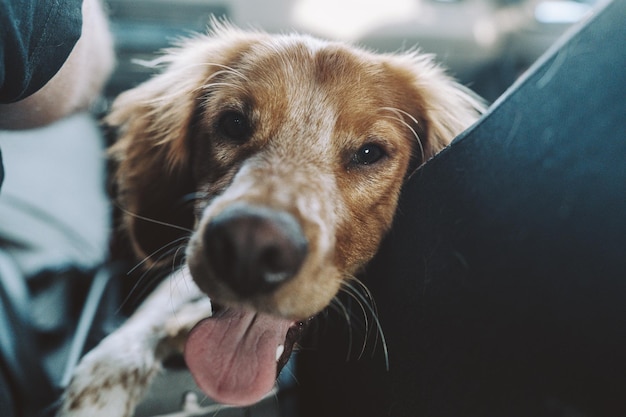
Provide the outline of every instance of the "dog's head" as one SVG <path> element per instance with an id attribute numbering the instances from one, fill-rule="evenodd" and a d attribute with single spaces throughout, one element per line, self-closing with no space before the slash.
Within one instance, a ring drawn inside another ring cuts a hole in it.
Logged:
<path id="1" fill-rule="evenodd" d="M 281 317 L 289 323 L 311 317 L 330 303 L 347 279 L 374 255 L 383 236 L 392 223 L 401 186 L 410 169 L 436 153 L 477 118 L 480 103 L 446 75 L 426 56 L 413 53 L 402 55 L 379 55 L 349 46 L 298 35 L 275 36 L 222 26 L 213 34 L 190 39 L 162 59 L 167 65 L 163 73 L 119 97 L 107 122 L 120 128 L 120 139 L 112 151 L 119 163 L 117 175 L 128 233 L 138 254 L 155 262 L 171 262 L 171 257 L 160 257 L 179 242 L 186 242 L 186 263 L 197 285 L 220 305 Z"/>

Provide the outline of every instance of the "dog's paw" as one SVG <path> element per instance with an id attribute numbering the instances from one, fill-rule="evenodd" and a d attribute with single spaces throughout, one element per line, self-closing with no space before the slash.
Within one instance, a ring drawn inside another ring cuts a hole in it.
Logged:
<path id="1" fill-rule="evenodd" d="M 136 405 L 143 396 L 153 377 L 161 369 L 152 352 L 135 339 L 121 335 L 113 334 L 104 340 L 93 350 L 85 356 L 77 367 L 70 383 L 64 394 L 58 417 L 132 417 Z"/>

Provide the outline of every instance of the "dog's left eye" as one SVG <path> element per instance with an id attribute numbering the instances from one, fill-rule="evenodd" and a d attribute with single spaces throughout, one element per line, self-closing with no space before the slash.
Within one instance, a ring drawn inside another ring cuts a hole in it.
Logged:
<path id="1" fill-rule="evenodd" d="M 237 111 L 226 111 L 220 118 L 218 122 L 218 127 L 221 133 L 229 139 L 236 142 L 244 142 L 251 136 L 252 130 L 249 120 L 245 115 Z"/>
<path id="2" fill-rule="evenodd" d="M 372 143 L 367 143 L 357 150 L 357 151 L 353 156 L 351 160 L 352 163 L 358 165 L 370 165 L 375 163 L 382 159 L 386 154 L 382 147 L 376 144 Z"/>

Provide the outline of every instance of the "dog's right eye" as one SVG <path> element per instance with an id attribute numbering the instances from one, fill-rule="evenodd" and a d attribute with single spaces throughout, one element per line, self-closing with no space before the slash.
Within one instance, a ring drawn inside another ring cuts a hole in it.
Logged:
<path id="1" fill-rule="evenodd" d="M 237 111 L 226 111 L 220 118 L 218 122 L 218 129 L 225 137 L 235 142 L 241 143 L 247 141 L 252 133 L 252 129 L 249 120 L 244 114 Z"/>

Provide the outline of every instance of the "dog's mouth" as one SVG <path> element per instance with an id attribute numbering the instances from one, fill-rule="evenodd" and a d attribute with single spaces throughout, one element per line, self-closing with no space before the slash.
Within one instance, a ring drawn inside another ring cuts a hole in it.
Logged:
<path id="1" fill-rule="evenodd" d="M 239 406 L 245 406 L 258 402 L 272 389 L 278 373 L 287 362 L 295 345 L 300 338 L 306 326 L 306 322 L 298 322 L 265 314 L 234 308 L 227 308 L 200 322 L 190 331 L 185 348 L 185 360 L 197 384 L 209 397 L 220 403 Z"/>

